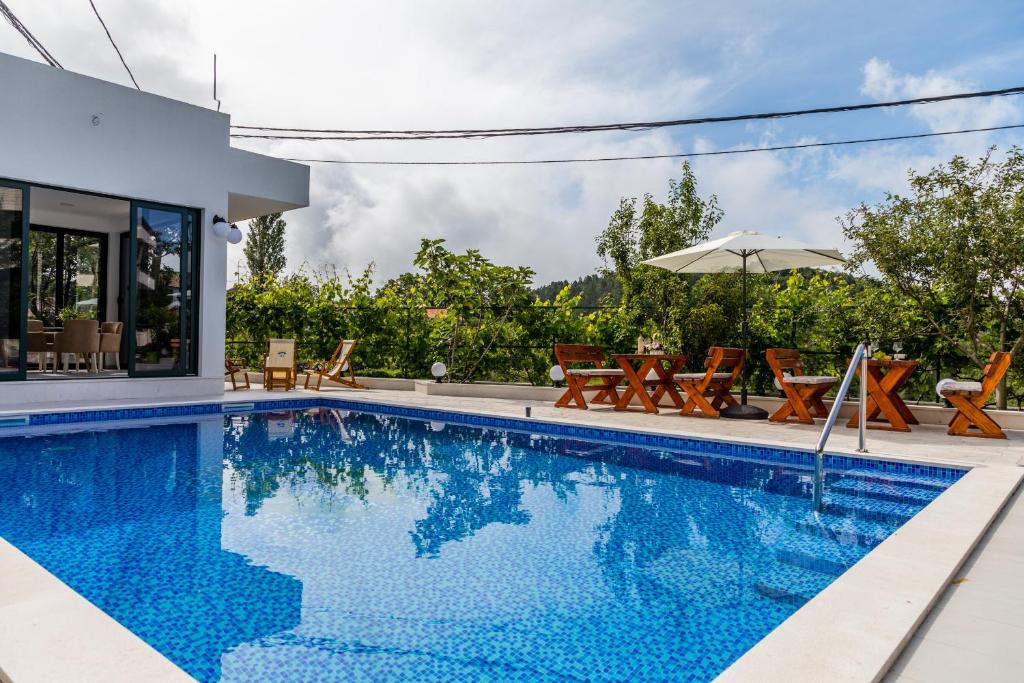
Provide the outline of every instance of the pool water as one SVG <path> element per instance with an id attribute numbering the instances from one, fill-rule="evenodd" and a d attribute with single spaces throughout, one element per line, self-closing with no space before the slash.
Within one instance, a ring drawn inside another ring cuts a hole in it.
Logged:
<path id="1" fill-rule="evenodd" d="M 791 465 L 667 451 L 325 408 L 185 418 L 151 424 L 100 423 L 55 433 L 9 434 L 0 439 L 0 534 L 200 681 L 646 681 L 710 680 L 949 486 L 950 480 L 867 469 L 828 473 L 824 513 L 811 511 L 811 472 Z"/>

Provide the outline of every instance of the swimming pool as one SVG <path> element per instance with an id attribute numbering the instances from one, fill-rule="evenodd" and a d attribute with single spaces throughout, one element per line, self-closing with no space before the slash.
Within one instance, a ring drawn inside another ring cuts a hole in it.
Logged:
<path id="1" fill-rule="evenodd" d="M 218 405 L 142 420 L 0 431 L 0 534 L 200 681 L 297 680 L 539 681 L 710 680 L 956 480 L 960 470 L 830 457 L 824 514 L 812 513 L 810 454 L 775 449 L 316 399 L 286 402 L 271 411 L 220 414 Z M 39 415 L 37 425 L 68 421 Z"/>

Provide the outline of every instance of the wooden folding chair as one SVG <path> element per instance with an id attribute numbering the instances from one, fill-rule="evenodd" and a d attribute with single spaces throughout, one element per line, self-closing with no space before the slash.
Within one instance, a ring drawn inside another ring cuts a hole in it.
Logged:
<path id="1" fill-rule="evenodd" d="M 838 378 L 827 376 L 805 376 L 799 350 L 773 348 L 766 351 L 766 359 L 781 389 L 787 398 L 787 402 L 769 417 L 769 421 L 786 423 L 792 420 L 805 424 L 814 424 L 814 417 L 827 417 L 827 411 L 822 400 L 823 395 L 828 392 L 836 382 Z"/>
<path id="2" fill-rule="evenodd" d="M 995 352 L 990 356 L 988 364 L 984 367 L 982 382 L 940 382 L 940 393 L 958 410 L 949 424 L 947 434 L 951 435 L 990 438 L 1007 438 L 1000 427 L 983 409 L 989 398 L 1010 367 L 1012 359 L 1011 354 L 1004 352 Z"/>
<path id="3" fill-rule="evenodd" d="M 705 360 L 705 372 L 687 373 L 678 374 L 674 376 L 675 383 L 687 394 L 687 400 L 681 411 L 682 415 L 698 414 L 705 417 L 719 418 L 719 409 L 724 405 L 732 406 L 739 404 L 731 393 L 731 388 L 740 376 L 744 365 L 746 353 L 743 349 L 723 347 L 711 347 Z"/>
<path id="4" fill-rule="evenodd" d="M 225 357 L 225 377 L 230 377 L 233 390 L 238 390 L 240 381 L 237 377 L 239 374 L 244 382 L 246 390 L 251 388 L 247 372 L 244 368 L 244 362 L 239 359 L 233 359 Z"/>
<path id="5" fill-rule="evenodd" d="M 584 392 L 595 392 L 595 396 L 590 400 L 594 403 L 616 404 L 619 398 L 617 387 L 624 380 L 625 372 L 621 368 L 605 368 L 606 355 L 603 349 L 597 346 L 570 344 L 556 344 L 554 350 L 557 361 L 565 377 L 567 389 L 554 406 L 584 409 L 588 408 Z M 578 363 L 592 366 L 584 368 L 576 367 Z"/>
<path id="6" fill-rule="evenodd" d="M 324 378 L 352 388 L 367 388 L 357 382 L 351 360 L 351 356 L 357 344 L 357 340 L 341 340 L 330 358 L 327 362 L 325 370 L 310 370 L 304 382 L 304 388 L 319 390 Z M 310 380 L 315 376 L 316 378 L 315 386 L 311 386 Z"/>
<path id="7" fill-rule="evenodd" d="M 270 390 L 281 385 L 286 391 L 295 388 L 296 380 L 296 341 L 292 339 L 271 339 L 268 344 L 268 352 L 264 364 L 264 389 Z"/>

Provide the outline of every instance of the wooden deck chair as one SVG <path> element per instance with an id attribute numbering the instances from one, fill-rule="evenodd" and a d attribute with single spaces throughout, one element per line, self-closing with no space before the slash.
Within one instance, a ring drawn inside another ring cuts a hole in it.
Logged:
<path id="1" fill-rule="evenodd" d="M 684 415 L 696 414 L 698 409 L 701 416 L 716 418 L 720 416 L 719 411 L 723 404 L 730 406 L 739 404 L 729 391 L 740 376 L 744 365 L 746 353 L 743 349 L 723 347 L 711 347 L 705 360 L 705 372 L 676 374 L 673 378 L 677 384 L 687 395 L 686 402 L 681 412 Z"/>
<path id="2" fill-rule="evenodd" d="M 774 348 L 766 351 L 766 359 L 775 376 L 776 382 L 787 398 L 787 402 L 768 419 L 773 422 L 788 422 L 793 419 L 804 424 L 814 424 L 814 417 L 827 417 L 827 411 L 822 400 L 823 395 L 828 392 L 836 382 L 838 378 L 827 376 L 805 376 L 799 350 Z"/>
<path id="3" fill-rule="evenodd" d="M 244 368 L 244 363 L 239 359 L 233 359 L 225 357 L 225 377 L 229 377 L 232 385 L 233 390 L 238 391 L 240 382 L 244 380 L 245 389 L 251 388 L 247 372 Z"/>
<path id="4" fill-rule="evenodd" d="M 352 388 L 367 388 L 357 382 L 351 360 L 351 355 L 357 345 L 357 340 L 341 340 L 325 367 L 320 370 L 311 369 L 307 375 L 304 384 L 304 388 L 319 390 L 324 378 Z M 311 385 L 311 378 L 316 377 L 315 385 Z"/>
<path id="5" fill-rule="evenodd" d="M 989 398 L 1010 367 L 1012 358 L 1008 352 L 995 352 L 990 356 L 988 364 L 984 367 L 982 382 L 966 382 L 943 380 L 938 386 L 940 395 L 951 403 L 958 410 L 949 424 L 947 434 L 951 435 L 990 438 L 1007 438 L 1000 427 L 983 409 Z"/>
<path id="6" fill-rule="evenodd" d="M 268 352 L 264 364 L 264 389 L 272 390 L 276 387 L 281 386 L 286 390 L 295 388 L 296 378 L 296 341 L 292 339 L 271 339 L 268 344 Z"/>
<path id="7" fill-rule="evenodd" d="M 565 377 L 567 391 L 555 402 L 555 407 L 584 409 L 588 408 L 584 392 L 595 392 L 595 396 L 590 400 L 594 403 L 616 404 L 619 398 L 616 387 L 625 379 L 625 373 L 621 368 L 605 368 L 606 356 L 603 348 L 596 346 L 569 344 L 556 344 L 554 350 L 556 359 Z M 592 367 L 575 367 L 580 364 L 585 364 Z"/>

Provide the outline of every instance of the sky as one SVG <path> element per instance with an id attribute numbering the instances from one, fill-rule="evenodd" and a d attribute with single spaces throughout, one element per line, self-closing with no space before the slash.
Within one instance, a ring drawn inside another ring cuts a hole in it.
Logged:
<path id="1" fill-rule="evenodd" d="M 1024 85 L 1024 2 L 730 2 L 460 1 L 367 3 L 342 1 L 94 0 L 143 90 L 212 108 L 212 55 L 218 54 L 218 97 L 234 124 L 316 128 L 434 129 L 544 126 L 666 119 L 809 108 Z M 599 265 L 594 242 L 622 197 L 665 196 L 669 179 L 679 175 L 679 159 L 560 165 L 465 167 L 394 167 L 311 164 L 311 206 L 286 214 L 288 269 L 360 271 L 373 262 L 377 283 L 410 269 L 421 238 L 445 238 L 452 249 L 476 248 L 497 263 L 532 267 L 537 285 L 592 273 Z M 357 160 L 468 160 L 561 158 L 682 153 L 917 133 L 1024 123 L 1024 96 L 755 122 L 668 129 L 470 141 L 283 142 L 235 140 L 233 145 L 273 156 Z M 701 194 L 716 194 L 725 215 L 714 236 L 746 228 L 846 250 L 837 218 L 862 202 L 877 203 L 889 192 L 906 191 L 908 169 L 926 170 L 956 154 L 979 156 L 990 146 L 1024 144 L 1021 130 L 865 145 L 699 158 L 693 164 Z M 9 7 L 63 65 L 73 71 L 128 85 L 130 81 L 86 0 L 6 0 Z M 12 27 L 0 21 L 0 51 L 40 60 Z M 240 245 L 229 249 L 230 272 L 242 261 Z"/>

